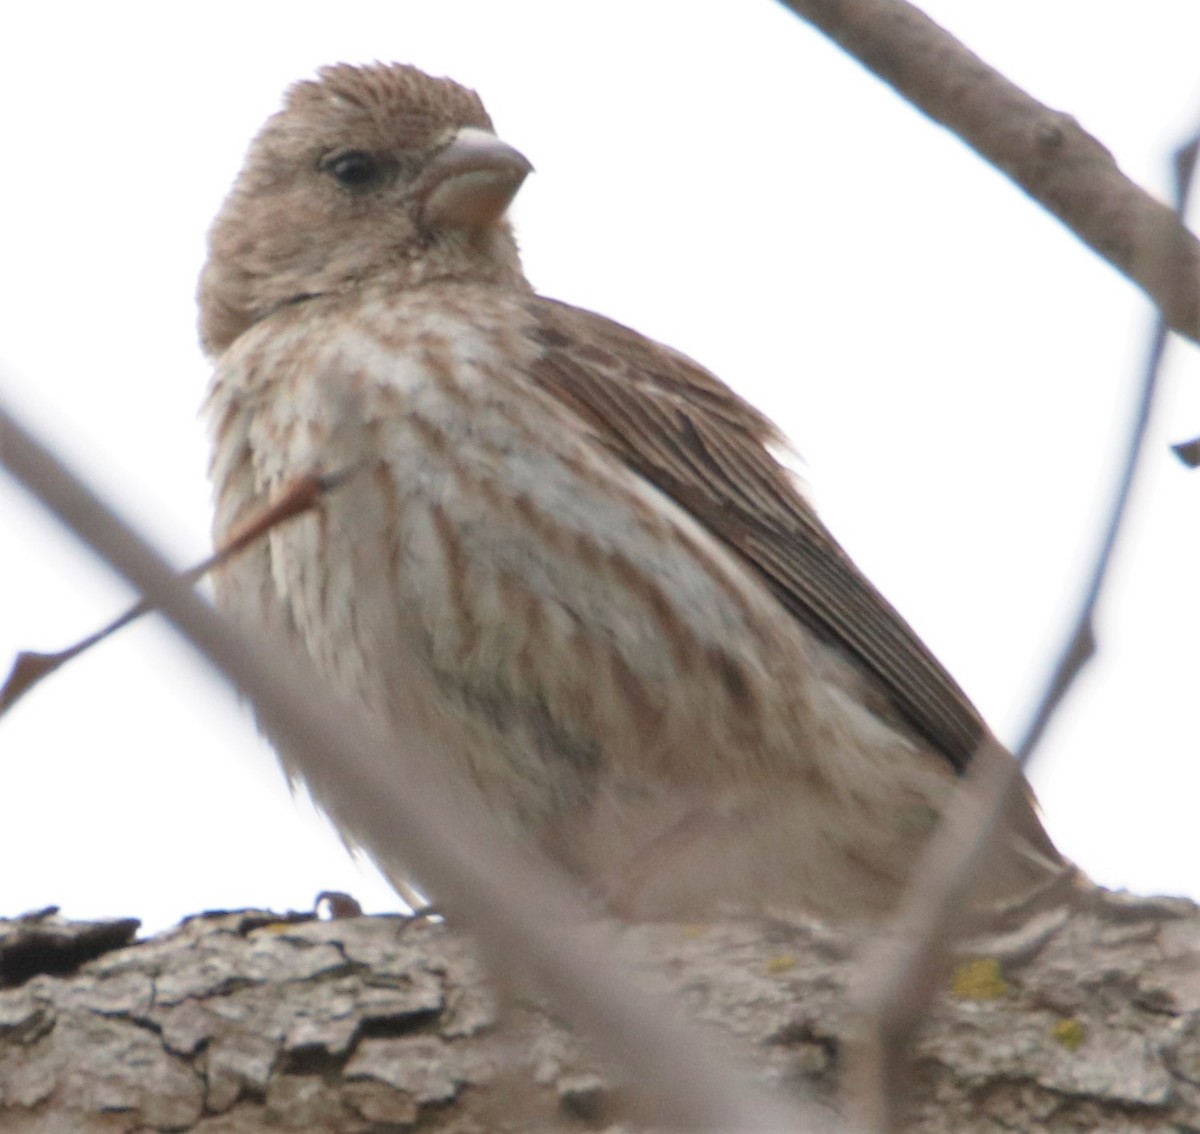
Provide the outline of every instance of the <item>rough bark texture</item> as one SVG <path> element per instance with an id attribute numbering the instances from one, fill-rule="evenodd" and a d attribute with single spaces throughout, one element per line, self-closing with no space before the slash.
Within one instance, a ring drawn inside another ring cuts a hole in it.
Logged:
<path id="1" fill-rule="evenodd" d="M 322 921 L 252 911 L 202 915 L 161 936 L 130 943 L 131 922 L 71 926 L 48 912 L 0 925 L 0 1057 L 0 1129 L 7 1134 L 90 1134 L 158 1130 L 237 1134 L 254 1131 L 385 1132 L 411 1129 L 464 1132 L 638 1130 L 619 1084 L 527 996 L 500 996 L 484 977 L 468 940 L 442 925 L 373 917 Z M 1084 910 L 1042 913 L 1012 935 L 981 940 L 961 958 L 913 1055 L 909 1129 L 922 1131 L 1200 1130 L 1200 910 L 1188 903 L 1100 896 Z M 839 1087 L 839 1054 L 852 1035 L 845 990 L 853 972 L 851 941 L 840 932 L 815 923 L 730 921 L 703 926 L 654 925 L 619 931 L 630 967 L 669 990 L 753 1075 L 785 1092 L 805 1091 L 833 1111 Z"/>

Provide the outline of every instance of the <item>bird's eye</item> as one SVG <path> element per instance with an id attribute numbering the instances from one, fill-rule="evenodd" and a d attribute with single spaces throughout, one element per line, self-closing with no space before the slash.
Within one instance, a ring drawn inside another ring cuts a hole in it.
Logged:
<path id="1" fill-rule="evenodd" d="M 384 173 L 384 163 L 376 156 L 364 151 L 353 150 L 336 154 L 322 162 L 322 168 L 331 174 L 340 184 L 349 188 L 365 188 L 379 181 Z"/>

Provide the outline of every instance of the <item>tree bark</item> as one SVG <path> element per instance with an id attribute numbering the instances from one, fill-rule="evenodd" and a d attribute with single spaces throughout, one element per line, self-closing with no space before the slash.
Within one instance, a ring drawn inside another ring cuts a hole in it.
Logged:
<path id="1" fill-rule="evenodd" d="M 445 925 L 376 917 L 326 921 L 246 911 L 202 915 L 147 941 L 128 941 L 134 923 L 68 924 L 47 911 L 0 927 L 0 1035 L 0 1130 L 14 1134 L 87 1134 L 163 1130 L 216 1134 L 301 1130 L 314 1134 L 372 1134 L 409 1129 L 462 1132 L 640 1130 L 621 1084 L 525 992 L 501 992 L 482 970 L 469 940 Z M 915 1131 L 1150 1131 L 1200 1128 L 1200 909 L 1190 903 L 1099 894 L 1080 908 L 1042 912 L 1008 935 L 975 940 L 960 956 L 912 1055 L 906 1128 Z M 768 1087 L 815 1101 L 836 1127 L 842 1050 L 854 1038 L 846 988 L 854 976 L 855 943 L 848 933 L 810 920 L 620 927 L 617 940 L 630 968 L 669 991 L 712 1037 Z"/>

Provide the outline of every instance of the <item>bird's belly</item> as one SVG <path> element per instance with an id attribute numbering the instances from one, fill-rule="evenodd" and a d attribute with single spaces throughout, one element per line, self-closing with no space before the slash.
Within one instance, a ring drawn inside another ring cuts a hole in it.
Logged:
<path id="1" fill-rule="evenodd" d="M 813 906 L 874 905 L 918 844 L 950 777 L 941 760 L 925 758 L 825 682 L 817 645 L 738 558 L 672 501 L 581 435 L 577 421 L 530 394 L 515 415 L 495 374 L 448 391 L 428 368 L 413 366 L 385 385 L 367 370 L 331 387 L 328 373 L 286 403 L 274 400 L 226 429 L 228 443 L 267 453 L 255 475 L 258 501 L 302 475 L 355 470 L 312 514 L 272 530 L 265 546 L 233 563 L 219 591 L 238 617 L 287 626 L 327 680 L 368 709 L 403 744 L 406 726 L 417 721 L 464 790 L 474 790 L 510 830 L 613 895 L 646 896 L 652 912 L 698 912 L 709 899 L 739 892 L 779 893 Z M 232 472 L 218 488 L 226 528 L 248 505 Z"/>
<path id="2" fill-rule="evenodd" d="M 273 537 L 274 570 L 311 654 L 324 670 L 403 735 L 406 718 L 417 715 L 449 761 L 507 827 L 613 895 L 628 895 L 629 909 L 696 913 L 711 898 L 758 889 L 774 874 L 780 896 L 834 891 L 842 902 L 856 889 L 894 888 L 899 846 L 925 833 L 930 807 L 924 788 L 913 787 L 910 799 L 867 761 L 903 744 L 883 730 L 869 740 L 818 679 L 808 636 L 736 562 L 651 489 L 596 477 L 589 466 L 482 450 L 468 452 L 466 442 L 431 450 L 417 430 L 390 457 L 329 498 L 322 517 L 301 521 Z M 854 843 L 879 846 L 851 868 L 843 852 Z M 401 692 L 388 679 L 396 672 L 421 675 Z M 907 806 L 918 822 L 895 825 Z M 874 859 L 886 882 L 862 866 Z M 813 881 L 798 890 L 798 870 Z"/>

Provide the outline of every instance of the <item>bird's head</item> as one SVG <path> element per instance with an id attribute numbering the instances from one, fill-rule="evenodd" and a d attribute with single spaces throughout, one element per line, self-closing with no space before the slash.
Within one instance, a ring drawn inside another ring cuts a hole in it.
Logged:
<path id="1" fill-rule="evenodd" d="M 242 169 L 210 232 L 209 256 L 200 280 L 200 335 L 206 352 L 220 354 L 247 328 L 280 307 L 314 296 L 347 293 L 379 280 L 403 289 L 438 279 L 525 285 L 505 211 L 532 166 L 520 153 L 497 138 L 477 94 L 447 79 L 433 78 L 410 66 L 377 64 L 363 67 L 339 65 L 321 69 L 316 80 L 299 82 L 288 91 L 283 109 L 269 120 L 252 143 Z"/>

